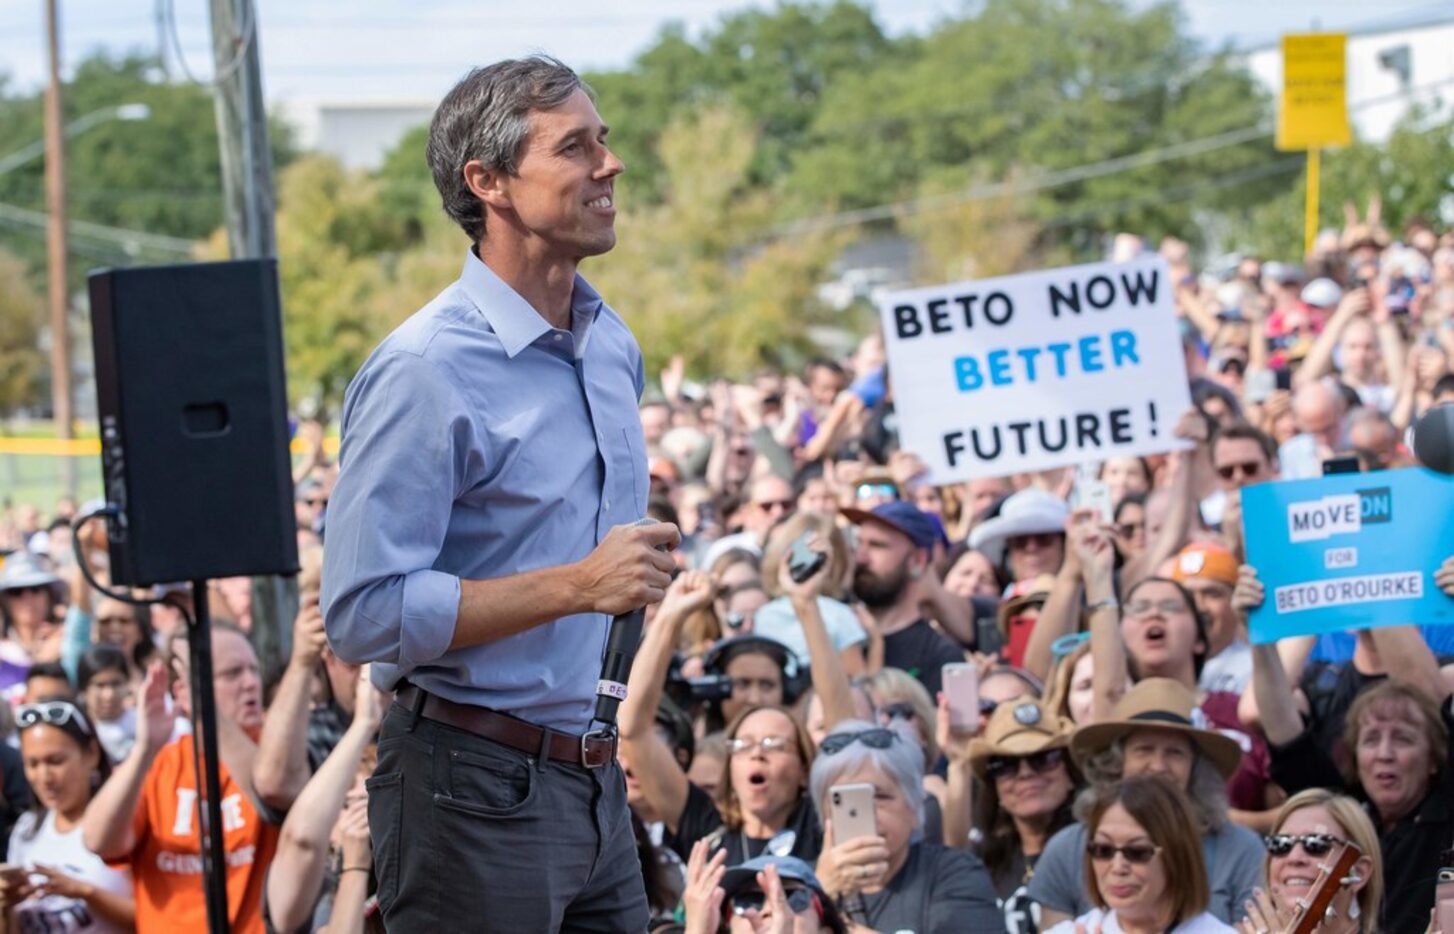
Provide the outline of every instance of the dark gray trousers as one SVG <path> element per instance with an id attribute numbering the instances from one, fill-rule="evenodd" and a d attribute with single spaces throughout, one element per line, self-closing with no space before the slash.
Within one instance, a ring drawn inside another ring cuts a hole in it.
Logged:
<path id="1" fill-rule="evenodd" d="M 368 781 L 368 807 L 380 906 L 389 934 L 441 934 L 446 931 L 555 932 L 644 932 L 649 914 L 620 768 L 616 763 L 595 770 L 536 757 L 421 717 L 396 703 L 383 720 L 376 773 Z"/>

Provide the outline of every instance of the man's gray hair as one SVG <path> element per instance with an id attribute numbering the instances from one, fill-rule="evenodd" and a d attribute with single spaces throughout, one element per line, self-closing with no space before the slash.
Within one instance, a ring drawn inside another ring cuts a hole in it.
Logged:
<path id="1" fill-rule="evenodd" d="M 890 727 L 897 738 L 889 747 L 880 750 L 857 740 L 834 754 L 826 755 L 820 752 L 813 762 L 810 774 L 810 793 L 814 807 L 821 810 L 827 790 L 844 775 L 870 764 L 897 785 L 915 814 L 914 838 L 918 837 L 924 823 L 923 750 L 907 730 Z M 839 722 L 825 739 L 836 735 L 880 729 L 879 725 L 860 720 L 847 720 Z M 830 815 L 822 813 L 819 818 Z"/>
<path id="2" fill-rule="evenodd" d="M 1193 742 L 1193 766 L 1186 793 L 1203 832 L 1220 832 L 1229 822 L 1226 782 L 1209 759 L 1202 755 Z M 1088 783 L 1077 799 L 1074 809 L 1076 818 L 1083 821 L 1097 794 L 1097 789 L 1117 783 L 1124 777 L 1124 736 L 1114 741 L 1109 747 L 1086 760 L 1082 770 Z"/>
<path id="3" fill-rule="evenodd" d="M 550 56 L 536 55 L 521 59 L 503 61 L 470 71 L 445 97 L 432 117 L 426 152 L 427 161 L 447 215 L 476 243 L 485 236 L 485 222 L 482 203 L 467 185 L 462 171 L 467 162 L 478 159 L 486 168 L 517 174 L 519 154 L 529 134 L 529 115 L 532 111 L 553 109 L 563 104 L 576 90 L 591 91 L 572 69 Z"/>

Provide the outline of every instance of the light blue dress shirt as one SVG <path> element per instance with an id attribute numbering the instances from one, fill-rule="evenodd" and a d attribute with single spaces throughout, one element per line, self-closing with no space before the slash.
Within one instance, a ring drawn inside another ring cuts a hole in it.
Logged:
<path id="1" fill-rule="evenodd" d="M 471 252 L 459 279 L 387 337 L 361 368 L 345 395 L 339 477 L 329 502 L 322 593 L 327 634 L 337 656 L 351 662 L 374 662 L 374 681 L 388 690 L 403 679 L 449 700 L 501 710 L 553 729 L 582 732 L 589 723 L 610 618 L 594 613 L 567 617 L 482 645 L 448 652 L 455 629 L 462 579 L 491 579 L 577 561 L 589 554 L 613 526 L 632 523 L 644 515 L 649 482 L 638 405 L 645 378 L 641 351 L 625 323 L 582 278 L 575 279 L 571 330 L 555 329 Z"/>

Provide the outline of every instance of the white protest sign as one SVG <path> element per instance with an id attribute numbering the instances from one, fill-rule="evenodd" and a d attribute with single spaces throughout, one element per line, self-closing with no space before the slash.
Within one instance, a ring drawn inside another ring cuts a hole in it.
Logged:
<path id="1" fill-rule="evenodd" d="M 1159 453 L 1188 446 L 1172 434 L 1176 421 L 1191 403 L 1168 266 L 1159 256 L 1147 256 L 1123 263 L 1099 263 L 886 294 L 880 303 L 901 444 L 924 459 L 936 484 L 1054 468 L 1117 456 Z"/>

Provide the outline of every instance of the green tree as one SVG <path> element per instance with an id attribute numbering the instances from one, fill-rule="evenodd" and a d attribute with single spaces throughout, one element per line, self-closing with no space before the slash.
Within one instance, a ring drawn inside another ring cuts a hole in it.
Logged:
<path id="1" fill-rule="evenodd" d="M 715 107 L 673 124 L 661 137 L 662 201 L 654 205 L 632 201 L 629 188 L 618 221 L 618 246 L 610 253 L 589 262 L 583 272 L 629 321 L 646 355 L 648 372 L 656 373 L 675 352 L 685 355 L 690 371 L 702 376 L 725 374 L 743 376 L 762 364 L 792 364 L 810 349 L 809 330 L 826 315 L 814 292 L 844 240 L 822 234 L 755 242 L 751 240 L 776 210 L 772 192 L 753 188 L 748 179 L 759 139 L 749 115 L 734 107 Z"/>
<path id="2" fill-rule="evenodd" d="M 36 401 L 38 377 L 46 363 L 37 347 L 40 325 L 44 312 L 40 296 L 30 287 L 22 261 L 0 249 L 0 416 L 10 415 L 17 408 Z"/>
<path id="3" fill-rule="evenodd" d="M 1417 217 L 1435 219 L 1454 194 L 1454 116 L 1432 121 L 1426 112 L 1414 111 L 1404 118 L 1383 145 L 1359 140 L 1349 147 L 1324 151 L 1321 157 L 1320 228 L 1340 228 L 1343 223 L 1343 205 L 1350 202 L 1362 208 L 1374 196 L 1382 198 L 1382 222 L 1395 236 L 1405 223 Z M 1303 255 L 1306 173 L 1300 170 L 1291 175 L 1291 181 L 1277 197 L 1237 215 L 1240 243 L 1268 257 L 1295 257 Z"/>
<path id="4" fill-rule="evenodd" d="M 1246 73 L 1222 58 L 1207 59 L 1188 37 L 1175 6 L 1157 5 L 1136 12 L 1117 0 L 987 0 L 974 16 L 946 23 L 919 43 L 898 48 L 871 71 L 846 76 L 826 93 L 812 129 L 822 142 L 798 149 L 789 187 L 800 195 L 801 210 L 828 202 L 855 209 L 910 196 L 929 174 L 945 168 L 969 169 L 981 179 L 1002 180 L 1017 166 L 1029 178 L 1256 124 L 1266 116 L 1267 102 Z M 1192 226 L 1190 204 L 1157 195 L 1159 191 L 1245 168 L 1268 157 L 1267 143 L 1250 142 L 1185 159 L 1048 188 L 1035 197 L 1033 213 L 1070 241 L 1088 245 L 1098 233 L 1123 227 L 1184 233 Z M 1202 205 L 1228 194 L 1211 190 Z"/>
<path id="5" fill-rule="evenodd" d="M 846 0 L 827 3 L 782 2 L 771 11 L 750 10 L 728 14 L 696 42 L 689 40 L 681 24 L 667 25 L 653 46 L 641 54 L 627 71 L 587 76 L 599 94 L 599 105 L 605 120 L 622 124 L 612 141 L 636 180 L 637 196 L 655 200 L 663 193 L 657 178 L 662 167 L 657 146 L 661 133 L 674 120 L 717 102 L 730 103 L 742 111 L 761 133 L 747 176 L 754 184 L 774 184 L 785 171 L 829 88 L 843 77 L 872 68 L 893 44 L 866 6 Z"/>

